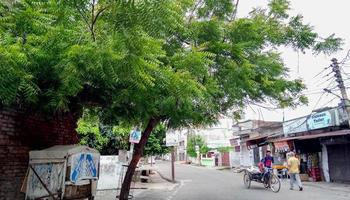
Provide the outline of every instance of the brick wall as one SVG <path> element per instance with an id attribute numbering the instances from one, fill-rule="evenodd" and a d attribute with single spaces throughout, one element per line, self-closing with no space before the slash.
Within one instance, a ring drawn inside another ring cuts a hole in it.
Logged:
<path id="1" fill-rule="evenodd" d="M 27 170 L 29 151 L 43 149 L 58 144 L 74 144 L 78 142 L 77 134 L 75 130 L 76 126 L 76 120 L 71 114 L 64 114 L 48 117 L 41 114 L 25 113 L 9 109 L 0 109 L 0 200 L 9 200 L 24 199 L 24 194 L 20 193 L 20 189 Z"/>

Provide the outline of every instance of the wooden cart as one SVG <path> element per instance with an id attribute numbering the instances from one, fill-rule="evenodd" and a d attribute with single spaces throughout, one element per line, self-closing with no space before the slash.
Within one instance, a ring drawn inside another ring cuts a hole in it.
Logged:
<path id="1" fill-rule="evenodd" d="M 98 151 L 87 146 L 75 145 L 59 145 L 39 151 L 30 151 L 29 156 L 29 164 L 27 176 L 25 181 L 26 187 L 26 200 L 42 199 L 43 200 L 84 199 L 95 199 L 97 184 L 99 173 L 99 163 L 100 155 Z"/>

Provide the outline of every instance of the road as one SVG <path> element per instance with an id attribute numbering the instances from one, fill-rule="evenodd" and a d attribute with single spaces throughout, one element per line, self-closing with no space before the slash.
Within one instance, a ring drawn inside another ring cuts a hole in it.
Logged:
<path id="1" fill-rule="evenodd" d="M 242 178 L 242 174 L 236 174 L 228 170 L 218 170 L 201 167 L 180 164 L 176 164 L 176 179 L 179 184 L 171 189 L 153 190 L 147 190 L 137 195 L 135 199 L 138 200 L 144 199 L 155 200 L 255 200 L 271 200 L 275 199 L 288 200 L 331 200 L 350 200 L 350 188 L 343 188 L 339 189 L 335 187 L 330 189 L 328 188 L 315 186 L 316 183 L 311 184 L 309 183 L 304 185 L 304 191 L 289 190 L 289 183 L 286 179 L 282 184 L 282 187 L 280 193 L 274 193 L 263 188 L 261 184 L 257 183 L 252 183 L 251 189 L 246 189 L 243 184 Z M 170 177 L 170 162 L 162 162 L 156 164 L 159 171 L 166 177 Z"/>

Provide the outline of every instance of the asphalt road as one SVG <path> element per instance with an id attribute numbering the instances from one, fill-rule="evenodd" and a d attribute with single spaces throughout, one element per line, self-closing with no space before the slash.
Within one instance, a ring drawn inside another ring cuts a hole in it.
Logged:
<path id="1" fill-rule="evenodd" d="M 344 190 L 344 188 L 338 189 L 335 187 L 327 188 L 304 184 L 304 191 L 292 190 L 294 191 L 289 190 L 289 183 L 286 179 L 282 184 L 282 187 L 279 193 L 273 193 L 273 192 L 263 188 L 262 184 L 256 183 L 252 183 L 251 189 L 246 189 L 243 184 L 242 178 L 242 174 L 237 174 L 227 170 L 218 170 L 201 167 L 180 164 L 176 164 L 176 179 L 179 183 L 176 187 L 153 190 L 147 190 L 138 194 L 135 199 L 138 200 L 143 200 L 147 199 L 152 200 L 256 200 L 271 200 L 275 199 L 286 200 L 350 200 L 350 186 L 348 191 Z M 156 164 L 157 168 L 165 177 L 171 177 L 170 162 L 161 162 Z"/>

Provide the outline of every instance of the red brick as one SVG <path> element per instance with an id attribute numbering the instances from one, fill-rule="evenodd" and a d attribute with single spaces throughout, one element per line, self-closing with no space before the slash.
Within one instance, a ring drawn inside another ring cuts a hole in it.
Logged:
<path id="1" fill-rule="evenodd" d="M 39 149 L 43 149 L 53 145 L 62 144 L 73 144 L 78 142 L 77 135 L 75 130 L 77 121 L 68 114 L 57 116 L 46 116 L 36 113 L 27 113 L 16 111 L 12 109 L 0 109 L 0 192 L 0 199 L 12 199 L 10 200 L 24 199 L 24 197 L 19 190 L 26 172 L 29 158 L 29 150 Z"/>

